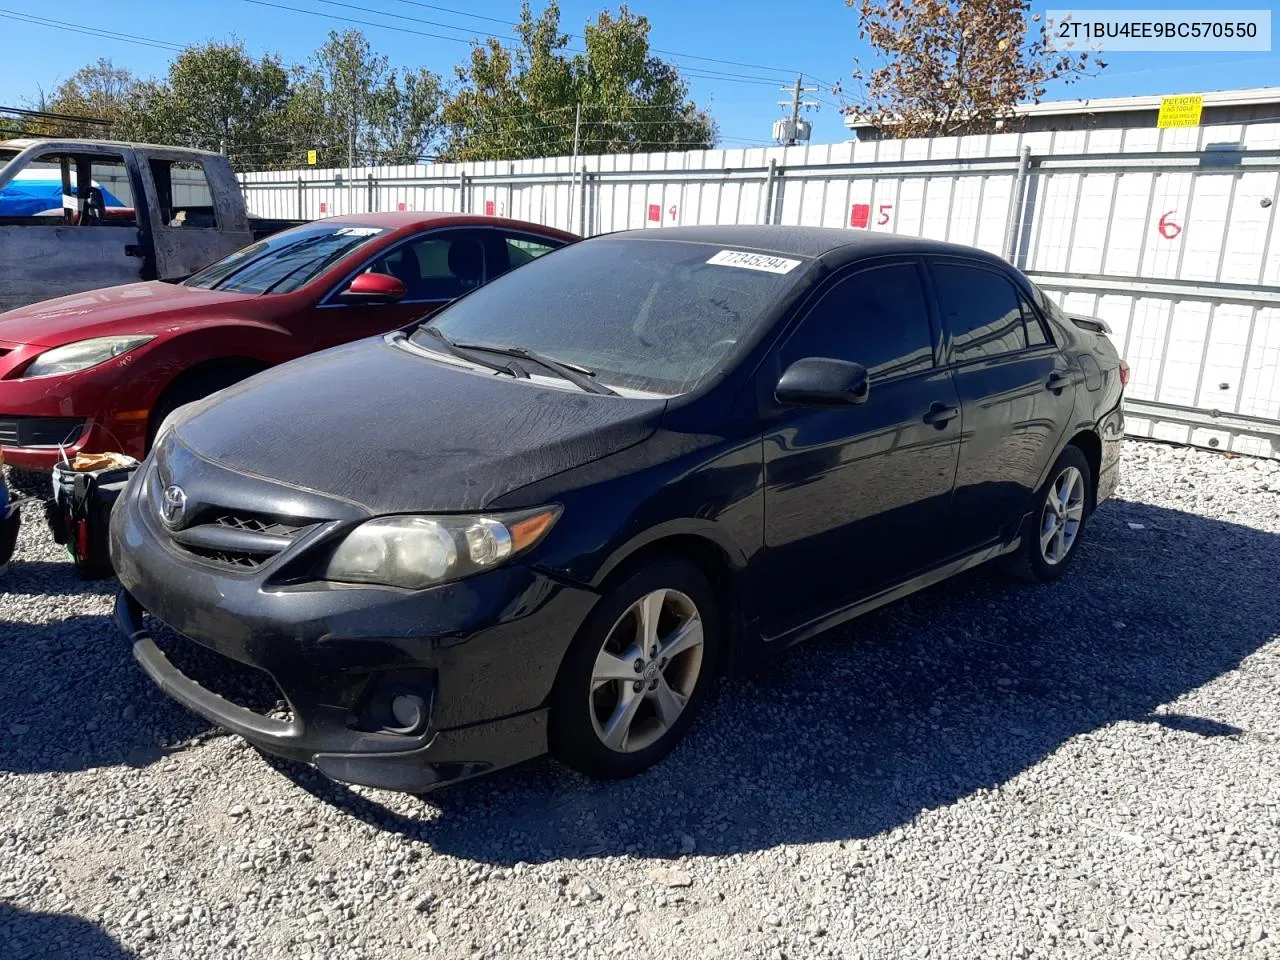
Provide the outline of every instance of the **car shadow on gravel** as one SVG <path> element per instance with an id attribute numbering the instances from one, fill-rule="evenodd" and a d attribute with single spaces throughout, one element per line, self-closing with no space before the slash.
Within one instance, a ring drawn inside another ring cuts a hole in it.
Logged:
<path id="1" fill-rule="evenodd" d="M 1043 759 L 1074 737 L 1116 722 L 1154 724 L 1192 736 L 1233 737 L 1244 730 L 1161 707 L 1231 670 L 1280 631 L 1274 576 L 1280 565 L 1280 535 L 1136 502 L 1114 501 L 1099 509 L 1068 575 L 1047 587 L 1012 583 L 996 570 L 980 569 L 902 601 L 788 653 L 761 671 L 721 682 L 691 735 L 664 763 L 634 780 L 606 783 L 582 779 L 545 759 L 416 800 L 348 789 L 293 765 L 280 765 L 298 784 L 363 821 L 428 843 L 439 852 L 495 864 L 607 855 L 721 855 L 789 844 L 871 837 L 979 790 L 999 786 Z"/>
<path id="2" fill-rule="evenodd" d="M 0 942 L 5 960 L 48 960 L 52 958 L 74 958 L 78 960 L 131 960 L 137 955 L 126 950 L 95 924 L 72 916 L 61 914 L 28 912 L 0 901 Z"/>
<path id="3" fill-rule="evenodd" d="M 16 773 L 69 772 L 110 765 L 145 766 L 163 757 L 172 747 L 212 731 L 210 724 L 180 707 L 158 690 L 134 663 L 128 643 L 122 638 L 109 615 L 83 615 L 42 623 L 0 620 L 0 770 Z M 14 566 L 14 590 L 22 581 L 22 567 Z M 66 578 L 74 583 L 76 578 L 68 563 Z"/>

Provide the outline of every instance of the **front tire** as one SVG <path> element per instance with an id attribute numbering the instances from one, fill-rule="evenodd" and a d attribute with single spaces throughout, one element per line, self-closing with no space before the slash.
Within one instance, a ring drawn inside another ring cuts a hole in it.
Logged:
<path id="1" fill-rule="evenodd" d="M 593 777 L 620 778 L 635 775 L 663 759 L 687 732 L 705 696 L 720 656 L 721 615 L 715 593 L 699 570 L 685 559 L 660 560 L 629 575 L 609 591 L 587 618 L 566 655 L 551 698 L 549 741 L 552 755 L 566 765 Z"/>
<path id="2" fill-rule="evenodd" d="M 257 365 L 228 362 L 193 370 L 180 375 L 164 392 L 149 416 L 146 448 L 149 453 L 160 427 L 168 416 L 179 407 L 201 400 L 220 390 L 227 388 L 260 371 L 262 367 Z"/>
<path id="3" fill-rule="evenodd" d="M 1020 547 L 1008 565 L 1010 572 L 1024 579 L 1037 582 L 1049 582 L 1063 575 L 1070 561 L 1074 556 L 1092 510 L 1095 479 L 1087 459 L 1078 447 L 1067 446 L 1050 471 L 1045 485 L 1037 492 L 1033 515 Z"/>

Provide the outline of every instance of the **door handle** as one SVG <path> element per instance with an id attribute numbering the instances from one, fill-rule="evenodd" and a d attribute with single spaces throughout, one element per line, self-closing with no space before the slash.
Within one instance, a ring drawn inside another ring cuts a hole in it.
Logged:
<path id="1" fill-rule="evenodd" d="M 960 412 L 960 407 L 946 405 L 940 402 L 934 402 L 924 415 L 923 420 L 926 424 L 930 424 L 940 429 L 944 428 L 948 422 L 958 416 Z"/>
<path id="2" fill-rule="evenodd" d="M 125 255 L 129 257 L 138 257 L 140 258 L 144 256 L 144 250 L 142 245 L 138 244 L 126 244 L 124 248 Z"/>
<path id="3" fill-rule="evenodd" d="M 1068 375 L 1056 371 L 1051 373 L 1046 383 L 1046 389 L 1056 392 L 1060 392 L 1065 388 L 1073 384 L 1075 379 Z"/>

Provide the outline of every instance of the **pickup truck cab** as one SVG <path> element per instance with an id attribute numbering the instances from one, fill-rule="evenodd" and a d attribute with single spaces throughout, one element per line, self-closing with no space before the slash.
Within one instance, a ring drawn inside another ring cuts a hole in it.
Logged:
<path id="1" fill-rule="evenodd" d="M 74 139 L 0 140 L 0 312 L 50 298 L 144 280 L 179 280 L 264 236 L 292 225 L 295 221 L 263 221 L 248 217 L 240 187 L 225 155 L 179 147 Z"/>

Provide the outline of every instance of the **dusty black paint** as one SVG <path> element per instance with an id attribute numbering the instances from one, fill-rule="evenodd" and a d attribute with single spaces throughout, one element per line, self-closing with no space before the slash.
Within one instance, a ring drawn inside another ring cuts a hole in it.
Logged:
<path id="1" fill-rule="evenodd" d="M 539 753 L 545 705 L 565 651 L 612 574 L 646 551 L 696 541 L 714 579 L 731 582 L 734 661 L 751 661 L 1014 548 L 1026 533 L 1035 496 L 1063 447 L 1082 435 L 1104 498 L 1115 488 L 1122 425 L 1119 358 L 1105 337 L 1045 316 L 1055 344 L 964 364 L 952 363 L 949 322 L 926 281 L 933 366 L 872 383 L 866 403 L 835 408 L 786 405 L 775 400 L 782 344 L 815 300 L 852 271 L 885 257 L 915 257 L 927 282 L 932 257 L 965 258 L 1002 272 L 1037 305 L 1041 295 L 1019 274 L 989 255 L 911 238 L 868 237 L 818 229 L 692 228 L 662 232 L 669 238 L 818 258 L 794 274 L 794 289 L 718 372 L 695 391 L 667 401 L 591 395 L 454 369 L 378 339 L 348 345 L 277 368 L 189 409 L 134 482 L 113 519 L 113 555 L 123 586 L 139 605 L 201 644 L 270 671 L 304 720 L 298 729 L 257 734 L 252 719 L 172 686 L 180 700 L 274 753 L 311 760 L 336 777 L 375 784 L 424 789 Z M 562 506 L 562 517 L 544 540 L 516 561 L 469 579 L 418 592 L 325 583 L 315 573 L 338 539 L 368 513 L 496 511 L 550 503 Z M 293 545 L 252 571 L 202 559 L 180 548 L 156 517 L 157 490 L 180 484 L 191 498 L 193 523 L 221 512 L 304 519 L 309 525 Z M 434 739 L 371 740 L 351 719 L 369 690 L 414 670 L 430 672 Z M 1093 356 L 1103 384 L 1088 390 L 1078 357 Z M 138 631 L 137 606 L 127 598 L 122 610 L 127 632 Z M 155 677 L 164 678 L 144 643 L 135 648 Z M 955 416 L 934 418 L 939 401 L 957 406 Z"/>

